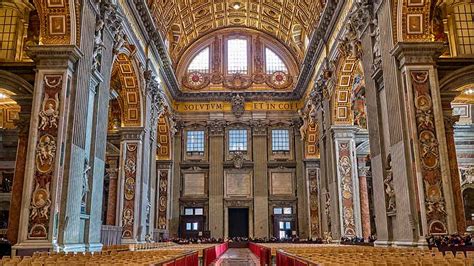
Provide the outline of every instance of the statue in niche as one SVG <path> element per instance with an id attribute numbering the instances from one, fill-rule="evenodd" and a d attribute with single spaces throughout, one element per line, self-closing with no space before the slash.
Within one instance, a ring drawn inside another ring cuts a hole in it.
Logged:
<path id="1" fill-rule="evenodd" d="M 311 98 L 307 103 L 305 108 L 300 110 L 298 110 L 298 115 L 299 114 L 303 122 L 302 126 L 299 129 L 301 137 L 301 140 L 305 140 L 307 135 L 308 128 L 311 126 L 314 126 L 316 114 L 316 107 Z"/>
<path id="2" fill-rule="evenodd" d="M 384 181 L 385 189 L 385 193 L 387 198 L 387 202 L 386 206 L 387 212 L 392 213 L 396 211 L 395 191 L 394 190 L 393 185 L 393 181 L 392 162 L 391 155 L 390 153 L 387 157 L 387 166 L 385 170 L 385 177 Z"/>
<path id="3" fill-rule="evenodd" d="M 366 88 L 361 85 L 360 85 L 362 81 L 359 81 L 359 84 L 358 84 L 354 83 L 353 88 L 353 94 L 354 96 L 352 100 L 352 105 L 353 119 L 354 125 L 361 127 L 359 128 L 367 129 L 367 119 L 366 108 L 365 89 Z M 362 76 L 358 75 L 354 78 L 362 80 Z"/>
<path id="4" fill-rule="evenodd" d="M 351 23 L 347 23 L 346 26 L 346 31 L 345 35 L 341 40 L 340 38 L 339 52 L 345 57 L 349 57 L 353 58 L 358 59 L 361 57 L 362 53 L 362 49 L 361 44 L 357 37 L 357 34 L 355 30 L 353 25 Z"/>
<path id="5" fill-rule="evenodd" d="M 95 71 L 100 71 L 102 52 L 105 48 L 105 46 L 103 42 L 102 33 L 105 24 L 104 20 L 98 18 L 96 22 L 95 31 L 94 44 L 93 57 L 92 55 L 93 61 L 92 70 Z"/>
<path id="6" fill-rule="evenodd" d="M 91 169 L 91 166 L 90 166 L 87 158 L 85 158 L 84 162 L 84 166 L 82 178 L 83 179 L 82 186 L 82 192 L 81 196 L 82 204 L 85 205 L 86 203 L 86 197 L 90 190 L 89 185 L 89 173 Z"/>
<path id="7" fill-rule="evenodd" d="M 373 66 L 374 70 L 380 68 L 382 59 L 381 58 L 381 52 L 380 47 L 381 43 L 380 38 L 380 29 L 378 25 L 378 20 L 374 19 L 372 22 L 374 29 L 372 33 L 370 33 L 370 36 L 374 38 L 373 45 Z"/>
<path id="8" fill-rule="evenodd" d="M 435 7 L 433 8 L 432 13 L 431 24 L 433 37 L 434 41 L 446 42 L 450 41 L 446 33 L 444 28 L 443 15 L 442 5 L 444 1 L 440 1 L 438 0 Z"/>

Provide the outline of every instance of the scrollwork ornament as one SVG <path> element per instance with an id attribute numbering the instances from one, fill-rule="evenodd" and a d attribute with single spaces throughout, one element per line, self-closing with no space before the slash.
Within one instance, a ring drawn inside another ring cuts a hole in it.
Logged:
<path id="1" fill-rule="evenodd" d="M 213 120 L 208 123 L 209 130 L 211 135 L 223 135 L 226 124 L 226 122 L 222 120 Z"/>

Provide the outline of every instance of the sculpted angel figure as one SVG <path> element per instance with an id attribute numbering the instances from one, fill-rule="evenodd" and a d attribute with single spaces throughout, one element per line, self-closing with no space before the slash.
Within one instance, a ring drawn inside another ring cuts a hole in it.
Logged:
<path id="1" fill-rule="evenodd" d="M 45 189 L 40 188 L 39 182 L 38 184 L 37 182 L 33 195 L 30 210 L 31 208 L 30 219 L 34 219 L 38 217 L 43 218 L 48 218 L 48 211 L 51 204 L 51 200 L 49 198 L 49 183 L 47 184 Z"/>
<path id="2" fill-rule="evenodd" d="M 53 127 L 57 128 L 58 126 L 59 114 L 59 95 L 57 94 L 55 95 L 55 99 L 53 100 L 49 98 L 48 94 L 45 94 L 45 97 L 42 104 L 42 107 L 39 113 L 40 119 L 41 119 L 39 128 L 42 130 L 46 130 L 46 127 L 53 128 Z"/>
<path id="3" fill-rule="evenodd" d="M 301 109 L 302 110 L 298 110 L 298 113 L 301 118 L 303 122 L 302 126 L 299 129 L 301 137 L 301 140 L 305 140 L 307 131 L 309 126 L 309 113 L 304 111 Z"/>
<path id="4" fill-rule="evenodd" d="M 56 145 L 55 141 L 48 136 L 46 136 L 43 141 L 39 142 L 37 147 L 36 156 L 38 160 L 42 166 L 46 164 L 51 165 L 53 162 L 55 155 L 56 149 Z"/>

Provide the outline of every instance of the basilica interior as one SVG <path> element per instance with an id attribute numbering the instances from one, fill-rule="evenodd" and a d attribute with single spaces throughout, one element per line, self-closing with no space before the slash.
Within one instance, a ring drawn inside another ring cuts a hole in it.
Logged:
<path id="1" fill-rule="evenodd" d="M 241 265 L 315 265 L 329 260 L 348 266 L 341 258 L 357 252 L 368 254 L 366 258 L 402 259 L 409 252 L 421 261 L 426 258 L 426 247 L 460 241 L 463 248 L 474 250 L 469 238 L 474 229 L 474 1 L 470 0 L 172 0 L 0 0 L 0 236 L 13 263 L 41 260 L 78 262 L 90 258 L 103 261 L 167 265 L 226 265 L 241 255 L 253 259 Z M 443 260 L 461 260 L 474 264 L 474 255 L 461 258 L 439 257 Z M 351 261 L 365 260 L 356 256 Z"/>

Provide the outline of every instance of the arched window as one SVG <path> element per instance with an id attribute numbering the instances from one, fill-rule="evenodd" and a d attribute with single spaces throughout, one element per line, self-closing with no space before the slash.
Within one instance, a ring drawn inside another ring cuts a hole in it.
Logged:
<path id="1" fill-rule="evenodd" d="M 270 49 L 269 48 L 265 48 L 265 56 L 266 70 L 267 74 L 271 74 L 278 71 L 281 71 L 288 74 L 288 70 L 282 59 L 274 52 Z"/>
<path id="2" fill-rule="evenodd" d="M 248 45 L 246 39 L 228 39 L 227 42 L 227 72 L 230 74 L 240 73 L 241 74 L 247 74 L 248 70 L 248 60 L 247 53 Z"/>
<path id="3" fill-rule="evenodd" d="M 194 91 L 201 90 L 215 91 L 236 89 L 240 90 L 251 89 L 262 91 L 271 89 L 288 90 L 293 88 L 294 79 L 297 75 L 299 68 L 292 53 L 284 46 L 258 31 L 237 31 L 233 29 L 226 29 L 221 31 L 213 33 L 194 44 L 184 53 L 183 57 L 175 67 L 178 75 L 182 78 L 182 89 Z"/>
<path id="4" fill-rule="evenodd" d="M 209 72 L 210 67 L 209 60 L 209 47 L 206 47 L 197 54 L 192 60 L 188 67 L 188 72 L 191 72 L 196 71 L 205 73 Z"/>

